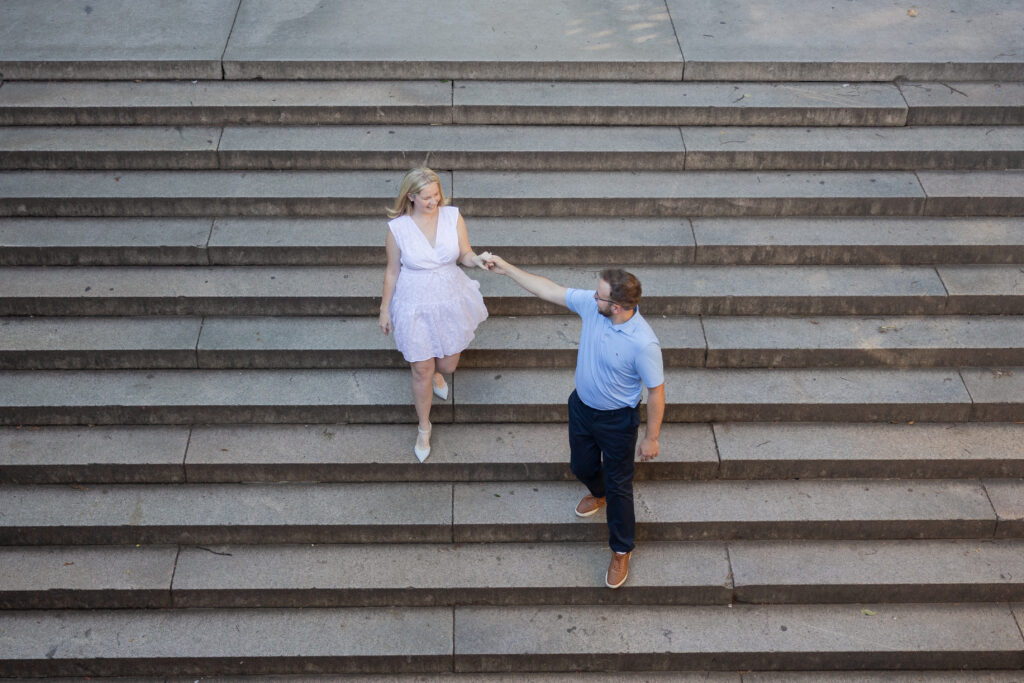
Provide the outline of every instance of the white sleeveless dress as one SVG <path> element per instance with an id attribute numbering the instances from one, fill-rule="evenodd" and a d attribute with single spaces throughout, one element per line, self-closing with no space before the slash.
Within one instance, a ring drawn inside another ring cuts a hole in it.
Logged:
<path id="1" fill-rule="evenodd" d="M 435 246 L 431 246 L 411 217 L 406 214 L 389 221 L 388 226 L 400 250 L 401 268 L 389 309 L 396 346 L 407 361 L 412 362 L 451 355 L 463 351 L 474 337 L 475 328 L 488 316 L 478 283 L 467 276 L 457 264 L 459 253 L 457 226 L 459 213 L 457 207 L 445 206 L 439 209 Z"/>

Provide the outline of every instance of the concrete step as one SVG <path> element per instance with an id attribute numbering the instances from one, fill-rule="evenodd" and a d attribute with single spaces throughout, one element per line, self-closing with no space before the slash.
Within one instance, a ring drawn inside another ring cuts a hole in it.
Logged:
<path id="1" fill-rule="evenodd" d="M 0 425 L 23 425 L 254 423 L 411 423 L 415 418 L 409 398 L 409 371 L 397 369 L 349 369 L 341 370 L 202 370 L 0 371 Z M 780 421 L 922 422 L 1011 421 L 1024 419 L 1024 368 L 866 369 L 666 369 L 668 397 L 665 419 L 670 422 Z M 431 419 L 436 423 L 563 422 L 567 419 L 565 401 L 572 390 L 572 369 L 460 369 L 449 401 L 435 405 Z"/>
<path id="2" fill-rule="evenodd" d="M 1024 167 L 1024 127 L 773 128 L 759 127 L 607 127 L 596 137 L 592 128 L 581 126 L 321 126 L 200 128 L 164 127 L 0 127 L 0 169 L 7 170 L 205 170 L 226 169 L 341 170 L 364 169 L 405 171 L 411 164 L 423 163 L 439 169 L 511 171 L 562 170 L 590 171 L 751 170 L 832 170 L 1003 169 Z"/>
<path id="3" fill-rule="evenodd" d="M 601 216 L 605 217 L 740 216 L 970 216 L 1024 216 L 1024 170 L 1001 171 L 831 172 L 735 171 L 527 173 L 461 171 L 441 176 L 446 187 L 454 187 L 457 204 L 468 216 Z M 0 216 L 39 217 L 73 216 L 148 217 L 263 216 L 376 216 L 393 198 L 398 175 L 382 171 L 49 171 L 9 171 L 0 173 Z"/>
<path id="4" fill-rule="evenodd" d="M 7 511 L 0 521 L 0 545 L 191 544 L 460 543 L 578 541 L 607 541 L 608 529 L 602 514 L 583 521 L 572 512 L 585 490 L 578 482 L 512 481 L 508 482 L 426 483 L 133 484 L 77 486 L 0 486 L 0 497 Z M 638 541 L 815 539 L 822 540 L 1024 538 L 1024 479 L 960 480 L 825 479 L 765 481 L 644 481 L 635 486 Z"/>
<path id="5" fill-rule="evenodd" d="M 459 424 L 437 429 L 432 438 L 432 453 L 425 467 L 407 455 L 414 432 L 406 425 L 214 425 L 123 427 L 18 427 L 0 429 L 0 483 L 21 484 L 310 482 L 573 481 L 564 424 Z M 1024 478 L 1024 426 L 1012 423 L 864 424 L 848 423 L 728 423 L 712 425 L 666 423 L 661 431 L 659 458 L 637 466 L 636 480 L 791 479 L 870 477 L 919 479 L 934 478 Z"/>
<path id="6" fill-rule="evenodd" d="M 644 316 L 717 315 L 1018 315 L 1024 313 L 1021 267 L 1014 265 L 964 266 L 692 266 L 629 267 L 644 284 Z M 0 267 L 0 316 L 176 315 L 375 316 L 379 310 L 382 269 L 375 266 L 330 267 L 326 266 L 280 267 Z M 565 314 L 564 308 L 538 300 L 509 279 L 477 269 L 466 273 L 478 281 L 491 316 Z M 543 267 L 530 269 L 565 285 L 591 289 L 596 284 L 594 267 Z"/>
<path id="7" fill-rule="evenodd" d="M 513 81 L 375 80 L 226 81 L 104 82 L 70 81 L 6 82 L 0 90 L 0 126 L 100 125 L 189 126 L 274 125 L 424 125 L 450 123 L 488 125 L 713 126 L 795 126 L 1024 125 L 1024 84 L 1011 78 L 998 83 L 976 82 L 829 83 L 785 82 L 694 83 Z"/>
<path id="8" fill-rule="evenodd" d="M 674 671 L 672 680 L 692 681 L 676 671 L 776 669 L 980 669 L 978 681 L 992 681 L 988 669 L 1019 669 L 1024 661 L 1024 643 L 1016 624 L 1020 608 L 1005 604 L 865 605 L 770 606 L 634 606 L 610 610 L 605 606 L 484 607 L 378 609 L 374 608 L 91 611 L 7 612 L 0 616 L 0 626 L 11 634 L 0 653 L 12 676 L 58 676 L 280 674 L 519 671 L 574 671 Z M 703 672 L 699 680 L 723 680 Z"/>
<path id="9" fill-rule="evenodd" d="M 0 370 L 202 369 L 348 368 L 404 368 L 408 366 L 390 338 L 381 335 L 374 319 L 365 317 L 191 317 L 187 318 L 159 317 L 13 317 L 0 319 Z M 960 316 L 864 318 L 848 317 L 793 318 L 785 317 L 711 317 L 655 316 L 649 321 L 661 341 L 666 367 L 756 368 L 767 367 L 939 367 L 1012 365 L 1024 358 L 1024 316 Z M 461 357 L 460 368 L 575 367 L 580 323 L 576 316 L 491 317 Z"/>
<path id="10" fill-rule="evenodd" d="M 566 264 L 589 265 L 619 264 L 624 265 L 879 265 L 1024 263 L 1024 218 L 692 218 L 467 218 L 473 245 L 501 254 L 511 262 L 525 266 Z M 0 218 L 0 266 L 106 265 L 384 265 L 383 239 L 384 218 L 287 218 L 150 219 L 140 218 Z"/>
<path id="11" fill-rule="evenodd" d="M 11 547 L 0 549 L 0 557 L 12 576 L 0 591 L 0 609 L 264 608 L 387 607 L 482 605 L 571 605 L 594 604 L 698 605 L 746 603 L 756 604 L 1014 602 L 1024 598 L 1024 540 L 651 542 L 640 545 L 632 559 L 630 581 L 619 591 L 608 591 L 601 585 L 609 554 L 606 543 L 524 543 L 274 546 L 149 546 L 142 548 L 106 546 Z"/>

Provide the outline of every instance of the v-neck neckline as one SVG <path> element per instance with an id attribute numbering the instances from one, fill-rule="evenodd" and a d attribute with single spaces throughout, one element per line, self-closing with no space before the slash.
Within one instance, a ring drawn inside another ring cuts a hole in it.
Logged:
<path id="1" fill-rule="evenodd" d="M 411 214 L 406 214 L 413 223 L 416 230 L 421 237 L 428 245 L 432 250 L 436 250 L 439 236 L 438 232 L 440 225 L 440 208 L 439 208 L 436 216 L 434 242 L 435 243 L 431 244 L 423 230 L 415 220 Z"/>

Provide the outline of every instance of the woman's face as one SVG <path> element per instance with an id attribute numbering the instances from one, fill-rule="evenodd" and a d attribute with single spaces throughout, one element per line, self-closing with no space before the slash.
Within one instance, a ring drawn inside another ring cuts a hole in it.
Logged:
<path id="1" fill-rule="evenodd" d="M 433 212 L 437 209 L 441 200 L 441 195 L 440 188 L 438 183 L 433 183 L 424 187 L 417 194 L 410 194 L 410 198 L 414 205 L 415 209 L 420 211 Z"/>

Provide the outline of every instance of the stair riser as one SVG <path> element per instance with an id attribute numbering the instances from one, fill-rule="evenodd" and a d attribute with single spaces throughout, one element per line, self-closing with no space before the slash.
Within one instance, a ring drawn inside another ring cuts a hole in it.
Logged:
<path id="1" fill-rule="evenodd" d="M 700 170 L 1003 170 L 1024 168 L 1024 152 L 996 150 L 972 152 L 865 152 L 843 151 L 799 152 L 722 152 L 656 153 L 636 151 L 616 153 L 578 152 L 539 152 L 465 153 L 438 151 L 408 152 L 312 152 L 296 150 L 277 152 L 242 151 L 202 152 L 142 152 L 128 151 L 106 152 L 5 152 L 0 161 L 0 170 L 387 170 L 403 172 L 413 165 L 428 163 L 437 169 L 492 171 L 653 171 Z"/>
<path id="2" fill-rule="evenodd" d="M 767 316 L 806 315 L 936 315 L 950 314 L 971 315 L 1024 315 L 1024 296 L 998 295 L 971 297 L 914 296 L 786 297 L 737 296 L 696 297 L 645 297 L 644 313 L 648 315 L 692 316 L 762 315 Z M 283 316 L 376 316 L 379 309 L 379 298 L 305 297 L 301 298 L 237 297 L 196 298 L 176 297 L 115 297 L 89 298 L 85 296 L 73 298 L 11 297 L 0 301 L 0 316 L 251 316 L 260 315 Z M 485 301 L 491 316 L 564 315 L 564 309 L 533 298 L 509 297 L 487 297 Z"/>
<path id="3" fill-rule="evenodd" d="M 225 526 L 161 526 L 77 527 L 70 524 L 58 527 L 5 527 L 0 530 L 0 544 L 27 546 L 67 545 L 121 545 L 144 544 L 216 545 L 223 544 L 253 545 L 309 543 L 314 544 L 365 543 L 495 543 L 597 542 L 608 540 L 608 530 L 604 524 L 509 524 L 488 525 L 411 525 Z M 870 540 L 903 539 L 1019 538 L 1008 533 L 998 534 L 992 520 L 858 520 L 845 521 L 779 521 L 761 522 L 723 521 L 672 523 L 637 523 L 636 541 L 789 540 Z"/>
<path id="4" fill-rule="evenodd" d="M 43 125 L 147 125 L 170 126 L 291 125 L 424 125 L 452 123 L 452 114 L 449 106 L 396 106 L 334 107 L 300 106 L 278 107 L 217 106 L 159 107 L 103 107 L 87 108 L 27 107 L 9 107 L 0 105 L 0 126 Z"/>
<path id="5" fill-rule="evenodd" d="M 233 351 L 207 351 L 169 350 L 106 351 L 69 349 L 49 351 L 20 351 L 0 350 L 0 370 L 95 370 L 128 369 L 283 369 L 407 368 L 408 364 L 398 352 L 339 349 L 283 350 L 272 351 L 248 349 Z M 662 349 L 665 367 L 713 368 L 905 367 L 1016 366 L 1024 355 L 1024 348 L 986 349 L 963 348 L 951 349 L 758 349 L 710 350 L 705 356 L 704 348 L 682 349 Z M 577 360 L 575 349 L 533 349 L 501 350 L 470 348 L 460 358 L 460 368 L 574 368 Z"/>

